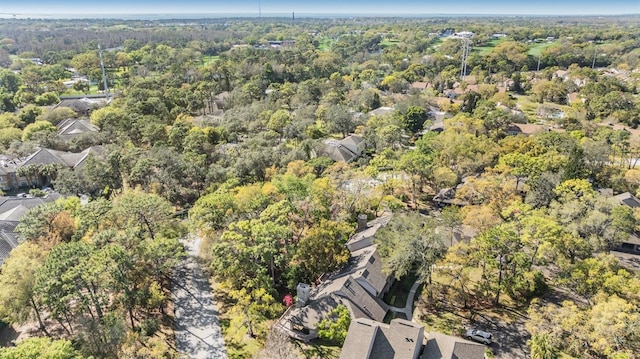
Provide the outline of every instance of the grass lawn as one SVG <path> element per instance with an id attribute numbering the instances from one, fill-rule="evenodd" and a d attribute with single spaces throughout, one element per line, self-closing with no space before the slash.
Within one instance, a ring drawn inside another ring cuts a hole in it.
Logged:
<path id="1" fill-rule="evenodd" d="M 336 359 L 340 357 L 341 347 L 335 345 L 324 341 L 319 339 L 316 339 L 306 344 L 304 343 L 300 343 L 300 349 L 303 353 L 305 358 L 312 359 Z"/>
<path id="2" fill-rule="evenodd" d="M 397 313 L 390 310 L 388 310 L 383 320 L 383 322 L 388 324 L 392 321 L 391 320 L 398 318 L 403 319 L 407 319 L 404 313 Z"/>
<path id="3" fill-rule="evenodd" d="M 77 91 L 72 88 L 65 91 L 64 95 L 71 96 L 79 95 L 92 94 L 98 94 L 98 86 L 96 85 L 91 85 L 88 93 Z M 110 87 L 110 89 L 109 87 L 110 92 L 114 89 Z"/>
<path id="4" fill-rule="evenodd" d="M 400 42 L 399 40 L 395 39 L 385 39 L 380 43 L 382 47 L 397 46 Z"/>
<path id="5" fill-rule="evenodd" d="M 430 332 L 434 331 L 449 335 L 455 335 L 457 336 L 464 335 L 464 324 L 466 323 L 466 319 L 451 312 L 442 312 L 438 313 L 431 313 L 422 317 L 421 321 L 425 326 L 425 331 Z"/>
<path id="6" fill-rule="evenodd" d="M 553 42 L 547 42 L 545 43 L 536 43 L 531 45 L 528 50 L 527 54 L 535 57 L 539 57 L 544 49 L 545 49 L 554 45 L 556 44 Z"/>
<path id="7" fill-rule="evenodd" d="M 473 47 L 472 52 L 476 52 L 480 54 L 478 55 L 484 56 L 490 54 L 495 46 L 496 46 L 501 42 L 505 40 L 503 39 L 494 39 L 492 40 L 491 40 L 484 46 Z"/>
<path id="8" fill-rule="evenodd" d="M 384 302 L 392 306 L 399 307 L 401 308 L 405 306 L 410 289 L 417 279 L 417 275 L 414 273 L 410 273 L 399 280 L 395 281 L 388 292 L 384 297 Z"/>
<path id="9" fill-rule="evenodd" d="M 215 55 L 211 56 L 203 56 L 202 62 L 203 60 L 203 65 L 207 65 L 215 62 L 219 59 L 219 55 Z"/>
<path id="10" fill-rule="evenodd" d="M 321 51 L 329 51 L 334 41 L 334 40 L 328 37 L 324 37 L 319 41 L 318 48 Z"/>

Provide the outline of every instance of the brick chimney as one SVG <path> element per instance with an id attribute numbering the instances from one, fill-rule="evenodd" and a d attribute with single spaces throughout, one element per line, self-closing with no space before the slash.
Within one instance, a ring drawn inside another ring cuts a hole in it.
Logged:
<path id="1" fill-rule="evenodd" d="M 357 217 L 357 224 L 356 233 L 359 232 L 360 232 L 368 228 L 367 221 L 368 223 L 368 218 L 366 214 L 359 214 Z"/>

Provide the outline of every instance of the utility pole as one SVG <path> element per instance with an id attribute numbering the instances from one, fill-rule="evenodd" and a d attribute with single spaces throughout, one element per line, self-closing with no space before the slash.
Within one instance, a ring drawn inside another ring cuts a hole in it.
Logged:
<path id="1" fill-rule="evenodd" d="M 466 75 L 467 69 L 467 63 L 469 52 L 469 39 L 467 38 L 463 38 L 463 47 L 462 51 L 463 51 L 462 55 L 461 68 L 460 75 L 461 81 L 463 80 L 465 75 Z"/>
<path id="2" fill-rule="evenodd" d="M 594 69 L 595 67 L 596 58 L 597 54 L 597 48 L 594 42 L 594 54 L 591 68 Z"/>
<path id="3" fill-rule="evenodd" d="M 292 26 L 296 25 L 295 24 L 295 12 L 292 12 Z"/>
<path id="4" fill-rule="evenodd" d="M 102 76 L 103 84 L 105 93 L 106 101 L 109 102 L 109 92 L 107 83 L 106 72 L 105 70 L 103 58 L 100 44 L 98 44 L 99 55 L 102 74 Z"/>

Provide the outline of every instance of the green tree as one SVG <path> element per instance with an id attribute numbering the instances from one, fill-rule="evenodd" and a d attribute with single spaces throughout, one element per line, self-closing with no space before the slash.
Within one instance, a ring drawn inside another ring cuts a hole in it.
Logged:
<path id="1" fill-rule="evenodd" d="M 19 111 L 19 116 L 21 120 L 24 124 L 28 125 L 34 122 L 35 122 L 37 117 L 42 114 L 42 110 L 41 108 L 34 105 L 28 105 L 23 108 Z"/>
<path id="2" fill-rule="evenodd" d="M 57 127 L 50 122 L 46 121 L 36 121 L 26 126 L 22 134 L 22 141 L 27 141 L 33 139 L 38 133 L 43 132 L 47 132 L 52 133 L 57 132 Z"/>
<path id="3" fill-rule="evenodd" d="M 267 124 L 267 128 L 272 131 L 276 132 L 282 136 L 285 127 L 290 124 L 292 120 L 291 116 L 288 111 L 280 109 L 271 115 Z"/>
<path id="4" fill-rule="evenodd" d="M 322 319 L 318 324 L 317 328 L 318 336 L 322 339 L 331 342 L 338 346 L 342 346 L 344 344 L 351 321 L 351 316 L 347 307 L 343 305 L 338 305 L 336 308 L 329 312 L 328 316 Z"/>
<path id="5" fill-rule="evenodd" d="M 11 144 L 17 141 L 21 140 L 23 133 L 21 129 L 15 128 L 0 128 L 0 143 L 5 149 L 10 147 Z"/>
<path id="6" fill-rule="evenodd" d="M 171 225 L 171 215 L 173 211 L 170 203 L 163 198 L 155 194 L 146 193 L 137 191 L 128 191 L 116 198 L 113 203 L 113 207 L 109 215 L 112 224 L 117 228 L 137 228 L 141 237 L 144 232 L 148 232 L 149 236 L 153 239 L 162 230 Z"/>
<path id="7" fill-rule="evenodd" d="M 0 318 L 7 322 L 12 324 L 16 323 L 21 324 L 26 322 L 34 317 L 38 321 L 39 329 L 48 335 L 42 316 L 42 305 L 34 290 L 36 278 L 36 273 L 43 264 L 45 259 L 46 253 L 40 248 L 34 244 L 30 243 L 23 243 L 13 250 L 8 258 L 4 262 L 0 276 L 0 284 L 3 289 L 0 293 Z"/>
<path id="8" fill-rule="evenodd" d="M 384 227 L 379 230 L 376 235 L 376 242 L 380 245 L 379 251 L 383 261 L 383 270 L 398 279 L 406 275 L 411 271 L 415 271 L 420 277 L 430 275 L 431 266 L 444 254 L 445 249 L 442 239 L 436 232 L 436 223 L 427 221 L 418 213 L 411 212 L 407 213 L 395 214 L 392 220 Z"/>
<path id="9" fill-rule="evenodd" d="M 309 283 L 320 277 L 324 273 L 328 273 L 337 269 L 346 264 L 349 258 L 349 252 L 345 246 L 349 234 L 352 230 L 348 225 L 322 219 L 319 223 L 309 229 L 296 245 L 296 252 L 293 261 L 298 263 L 304 272 L 304 277 L 300 279 Z"/>
<path id="10" fill-rule="evenodd" d="M 70 340 L 53 340 L 49 338 L 45 338 L 33 337 L 20 342 L 16 347 L 0 348 L 0 359 L 82 359 L 83 357 L 79 352 L 75 350 Z"/>
<path id="11" fill-rule="evenodd" d="M 549 334 L 540 334 L 532 337 L 527 343 L 530 349 L 532 359 L 557 359 L 559 355 L 558 351 L 552 344 L 549 338 Z"/>
<path id="12" fill-rule="evenodd" d="M 412 106 L 407 109 L 405 114 L 402 117 L 402 122 L 406 130 L 413 134 L 414 134 L 422 130 L 424 124 L 427 119 L 427 113 L 423 107 Z"/>

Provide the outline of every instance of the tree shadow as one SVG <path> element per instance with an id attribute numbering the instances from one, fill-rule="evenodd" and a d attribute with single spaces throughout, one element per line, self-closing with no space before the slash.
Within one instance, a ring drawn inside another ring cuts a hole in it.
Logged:
<path id="1" fill-rule="evenodd" d="M 12 326 L 8 325 L 2 325 L 0 328 L 0 347 L 5 347 L 10 346 L 12 345 L 12 341 L 14 341 L 18 338 L 21 333 L 21 332 L 16 331 Z"/>

